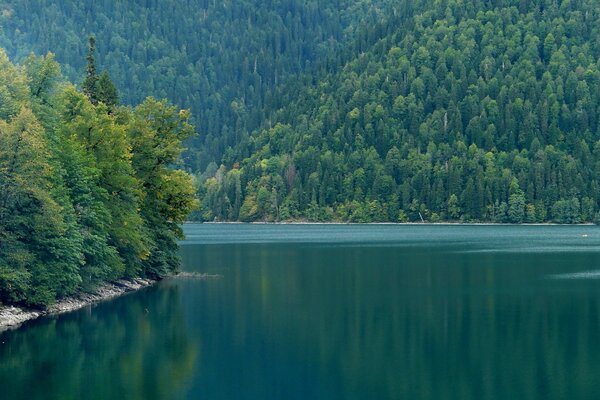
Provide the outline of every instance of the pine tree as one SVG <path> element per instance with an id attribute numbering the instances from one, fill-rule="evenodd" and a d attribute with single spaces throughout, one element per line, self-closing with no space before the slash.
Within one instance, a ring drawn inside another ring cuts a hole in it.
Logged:
<path id="1" fill-rule="evenodd" d="M 96 87 L 96 91 L 97 101 L 104 103 L 108 107 L 110 111 L 119 103 L 119 96 L 118 92 L 107 71 L 103 71 L 98 80 Z"/>
<path id="2" fill-rule="evenodd" d="M 86 70 L 86 74 L 85 78 L 83 82 L 83 92 L 90 100 L 94 105 L 98 104 L 98 80 L 99 80 L 96 69 L 95 55 L 96 47 L 96 41 L 95 37 L 91 36 L 89 38 L 88 53 L 86 58 L 87 62 Z"/>

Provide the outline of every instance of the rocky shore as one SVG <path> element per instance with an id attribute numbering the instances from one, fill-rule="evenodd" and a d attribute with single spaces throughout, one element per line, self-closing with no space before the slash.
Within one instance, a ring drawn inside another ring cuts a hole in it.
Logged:
<path id="1" fill-rule="evenodd" d="M 78 295 L 61 300 L 44 310 L 37 310 L 14 306 L 6 306 L 0 305 L 0 332 L 9 329 L 15 328 L 27 321 L 46 315 L 51 315 L 69 312 L 80 309 L 89 305 L 121 296 L 127 293 L 135 291 L 154 284 L 155 280 L 137 278 L 130 280 L 121 280 L 101 286 L 95 293 L 82 293 Z"/>

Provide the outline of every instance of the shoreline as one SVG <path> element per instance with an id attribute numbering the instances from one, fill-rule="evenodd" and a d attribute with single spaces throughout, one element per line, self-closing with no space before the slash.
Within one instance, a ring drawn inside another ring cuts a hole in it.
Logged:
<path id="1" fill-rule="evenodd" d="M 56 315 L 78 310 L 101 302 L 117 298 L 129 293 L 137 291 L 151 286 L 158 282 L 157 280 L 135 278 L 130 280 L 123 279 L 112 283 L 108 283 L 98 288 L 95 293 L 82 293 L 63 299 L 43 310 L 38 310 L 19 306 L 9 305 L 0 305 L 0 333 L 7 330 L 17 329 L 25 322 L 45 316 Z"/>
<path id="2" fill-rule="evenodd" d="M 483 222 L 371 222 L 367 223 L 345 222 L 321 222 L 299 221 L 280 221 L 276 222 L 260 221 L 247 222 L 231 221 L 211 221 L 207 222 L 195 221 L 186 221 L 183 225 L 199 224 L 220 225 L 372 225 L 427 226 L 597 226 L 598 224 L 591 222 L 572 224 L 564 224 L 551 222 L 533 223 L 523 223 L 519 224 L 507 223 Z"/>
<path id="3" fill-rule="evenodd" d="M 58 315 L 74 311 L 106 301 L 112 300 L 123 296 L 153 286 L 162 279 L 154 279 L 134 278 L 132 279 L 122 279 L 115 282 L 105 284 L 99 287 L 95 293 L 80 293 L 63 299 L 43 310 L 39 310 L 20 306 L 0 304 L 0 333 L 9 330 L 14 330 L 19 328 L 26 322 L 45 316 Z M 206 280 L 221 279 L 223 275 L 192 272 L 180 272 L 175 274 L 166 276 L 165 278 Z"/>

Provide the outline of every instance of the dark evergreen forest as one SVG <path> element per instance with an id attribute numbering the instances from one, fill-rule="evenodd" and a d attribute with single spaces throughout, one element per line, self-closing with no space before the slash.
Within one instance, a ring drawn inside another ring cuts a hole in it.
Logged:
<path id="1" fill-rule="evenodd" d="M 280 86 L 302 71 L 316 71 L 322 64 L 332 66 L 340 60 L 351 38 L 358 36 L 358 27 L 375 24 L 384 18 L 393 0 L 338 0 L 330 1 L 308 0 L 230 0 L 224 1 L 202 0 L 130 0 L 126 1 L 30 0 L 5 0 L 0 2 L 0 44 L 13 60 L 21 61 L 33 51 L 40 56 L 52 51 L 63 66 L 63 74 L 74 83 L 81 83 L 87 48 L 87 37 L 96 36 L 99 68 L 109 71 L 125 104 L 137 104 L 149 95 L 159 98 L 168 98 L 173 104 L 192 110 L 193 122 L 200 134 L 189 143 L 192 150 L 184 155 L 186 166 L 193 170 L 203 170 L 211 160 L 219 162 L 227 149 L 244 139 L 267 119 L 270 111 L 281 107 Z"/>
<path id="2" fill-rule="evenodd" d="M 305 85 L 287 102 L 273 113 L 268 125 L 254 132 L 249 142 L 238 145 L 233 158 L 225 158 L 221 165 L 212 164 L 201 176 L 202 209 L 198 217 L 205 220 L 278 220 L 301 219 L 320 221 L 336 220 L 358 222 L 389 221 L 485 221 L 518 223 L 555 221 L 563 224 L 596 221 L 600 197 L 598 174 L 600 166 L 599 98 L 600 16 L 596 2 L 589 0 L 431 1 L 424 10 L 390 19 L 388 25 L 376 29 L 386 34 L 338 68 L 317 81 Z"/>

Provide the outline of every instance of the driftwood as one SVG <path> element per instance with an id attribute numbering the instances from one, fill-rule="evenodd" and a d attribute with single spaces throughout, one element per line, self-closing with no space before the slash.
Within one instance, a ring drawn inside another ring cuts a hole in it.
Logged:
<path id="1" fill-rule="evenodd" d="M 220 279 L 224 277 L 223 275 L 217 274 L 200 273 L 194 272 L 181 272 L 173 276 L 176 278 L 192 279 L 203 280 Z"/>

